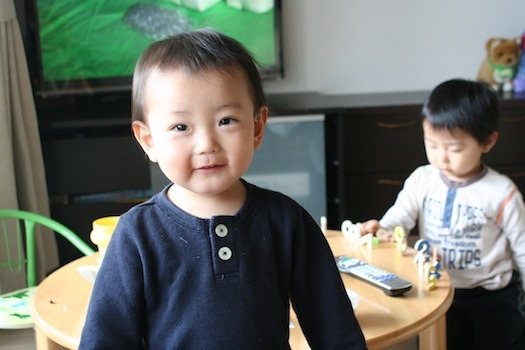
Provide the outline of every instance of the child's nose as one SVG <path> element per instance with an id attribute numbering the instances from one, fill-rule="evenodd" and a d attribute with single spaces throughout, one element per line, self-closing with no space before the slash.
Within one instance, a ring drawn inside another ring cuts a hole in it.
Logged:
<path id="1" fill-rule="evenodd" d="M 215 153 L 218 149 L 218 145 L 216 137 L 212 132 L 208 131 L 204 131 L 196 135 L 196 143 L 195 154 L 202 154 Z"/>
<path id="2" fill-rule="evenodd" d="M 445 163 L 445 164 L 449 162 L 449 159 L 448 154 L 446 150 L 440 150 L 438 153 L 438 158 L 441 163 Z"/>

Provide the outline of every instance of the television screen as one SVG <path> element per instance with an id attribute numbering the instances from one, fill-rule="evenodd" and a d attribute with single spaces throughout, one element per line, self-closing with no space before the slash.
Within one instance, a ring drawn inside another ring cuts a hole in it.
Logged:
<path id="1" fill-rule="evenodd" d="M 179 32 L 202 27 L 211 27 L 240 41 L 252 54 L 260 66 L 263 79 L 275 79 L 283 76 L 280 34 L 280 0 L 143 0 L 139 1 L 121 0 L 33 0 L 27 20 L 33 33 L 37 68 L 32 77 L 36 93 L 43 96 L 129 90 L 133 69 L 140 53 L 151 43 Z"/>

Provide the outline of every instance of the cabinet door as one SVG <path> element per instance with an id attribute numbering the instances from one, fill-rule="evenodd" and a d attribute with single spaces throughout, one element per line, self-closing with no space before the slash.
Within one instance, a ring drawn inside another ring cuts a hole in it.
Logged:
<path id="1" fill-rule="evenodd" d="M 387 110 L 377 109 L 369 109 L 361 111 L 351 111 L 345 116 L 340 124 L 342 128 L 339 133 L 341 138 L 341 149 L 340 158 L 342 168 L 345 174 L 388 172 L 409 171 L 427 162 L 424 150 L 422 129 L 419 114 L 420 107 L 393 108 Z"/>
<path id="2" fill-rule="evenodd" d="M 521 164 L 525 165 L 525 110 L 503 109 L 498 128 L 499 132 L 499 138 L 493 149 L 487 154 L 486 154 L 484 159 L 487 164 L 494 167 L 499 166 L 506 166 L 516 164 Z"/>
<path id="3" fill-rule="evenodd" d="M 349 219 L 353 222 L 362 222 L 373 218 L 380 219 L 386 211 L 394 202 L 399 192 L 402 188 L 404 181 L 409 174 L 405 172 L 397 173 L 381 173 L 366 175 L 345 176 L 344 180 L 345 184 L 345 189 L 342 195 L 344 199 L 342 203 L 345 209 L 341 213 L 342 217 L 341 220 Z"/>
<path id="4" fill-rule="evenodd" d="M 136 189 L 145 189 L 150 188 L 149 165 L 146 157 L 132 136 L 120 136 L 118 137 L 107 137 L 95 138 L 47 140 L 43 142 L 43 150 L 49 195 L 102 193 L 103 192 Z"/>
<path id="5" fill-rule="evenodd" d="M 338 215 L 333 215 L 334 206 L 330 207 L 332 211 L 330 217 L 340 221 L 347 219 L 355 222 L 367 220 L 371 218 L 380 218 L 393 203 L 407 176 L 418 166 L 427 163 L 423 142 L 423 135 L 419 113 L 421 106 L 406 106 L 386 108 L 370 108 L 359 110 L 351 110 L 345 115 L 339 116 L 337 135 L 339 140 L 337 150 L 339 162 L 337 186 L 333 186 L 338 192 Z"/>
<path id="6" fill-rule="evenodd" d="M 147 159 L 135 140 L 130 136 L 118 136 L 116 137 L 105 137 L 44 140 L 42 144 L 45 163 L 48 190 L 51 198 L 51 216 L 55 219 L 69 227 L 75 232 L 86 242 L 90 243 L 90 235 L 92 221 L 100 217 L 114 215 L 120 215 L 136 203 L 131 201 L 90 204 L 75 204 L 73 198 L 78 195 L 131 190 L 142 190 L 150 188 L 149 167 Z M 80 256 L 82 254 L 64 240 L 58 237 L 57 242 L 59 250 L 60 263 L 64 264 Z"/>

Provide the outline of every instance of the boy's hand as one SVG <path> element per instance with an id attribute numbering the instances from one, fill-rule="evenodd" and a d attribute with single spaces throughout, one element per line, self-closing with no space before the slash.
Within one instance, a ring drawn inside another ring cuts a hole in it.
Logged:
<path id="1" fill-rule="evenodd" d="M 363 223 L 361 223 L 360 227 L 361 235 L 366 235 L 364 234 L 370 233 L 375 234 L 380 228 L 380 226 L 378 220 L 374 219 L 370 220 L 369 220 Z"/>

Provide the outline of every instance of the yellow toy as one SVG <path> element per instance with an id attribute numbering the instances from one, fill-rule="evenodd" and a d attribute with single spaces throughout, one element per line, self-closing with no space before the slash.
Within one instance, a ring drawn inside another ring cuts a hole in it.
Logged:
<path id="1" fill-rule="evenodd" d="M 398 251 L 402 255 L 404 255 L 408 247 L 407 242 L 405 231 L 401 226 L 396 226 L 394 229 L 394 234 L 393 234 L 396 244 Z"/>

